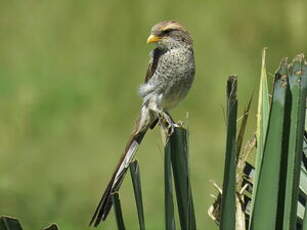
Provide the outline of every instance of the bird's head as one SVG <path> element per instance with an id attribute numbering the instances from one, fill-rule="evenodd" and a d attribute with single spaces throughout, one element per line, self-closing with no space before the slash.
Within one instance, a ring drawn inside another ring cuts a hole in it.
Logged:
<path id="1" fill-rule="evenodd" d="M 181 46 L 191 46 L 192 44 L 192 39 L 189 33 L 182 25 L 177 22 L 173 21 L 163 21 L 153 26 L 151 30 L 151 33 L 147 40 L 147 43 L 156 43 L 158 47 L 167 49 L 176 47 Z"/>

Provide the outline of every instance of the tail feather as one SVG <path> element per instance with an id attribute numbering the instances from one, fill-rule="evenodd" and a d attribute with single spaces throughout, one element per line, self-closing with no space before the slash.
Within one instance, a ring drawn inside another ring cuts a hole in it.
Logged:
<path id="1" fill-rule="evenodd" d="M 96 228 L 100 222 L 105 220 L 109 213 L 111 209 L 112 205 L 112 194 L 117 191 L 118 191 L 131 161 L 132 161 L 137 150 L 140 144 L 148 129 L 147 127 L 137 134 L 132 134 L 127 144 L 124 152 L 117 166 L 115 171 L 112 176 L 110 181 L 107 186 L 106 190 L 105 190 L 99 203 L 91 220 L 89 225 L 91 226 L 93 223 Z"/>

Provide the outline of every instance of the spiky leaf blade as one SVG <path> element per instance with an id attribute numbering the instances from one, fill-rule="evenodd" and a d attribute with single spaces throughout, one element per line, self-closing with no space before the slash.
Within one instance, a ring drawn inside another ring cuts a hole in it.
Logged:
<path id="1" fill-rule="evenodd" d="M 121 205 L 119 197 L 119 195 L 117 192 L 113 194 L 112 197 L 114 208 L 115 215 L 117 224 L 118 230 L 125 230 L 125 228 L 122 212 Z"/>
<path id="2" fill-rule="evenodd" d="M 0 230 L 22 230 L 22 228 L 18 220 L 14 218 L 6 216 L 1 216 L 0 219 Z"/>
<path id="3" fill-rule="evenodd" d="M 222 200 L 221 215 L 220 226 L 220 230 L 235 230 L 236 196 L 236 158 L 237 154 L 236 139 L 236 132 L 237 110 L 237 101 L 236 97 L 237 81 L 236 77 L 231 76 L 228 80 L 227 85 L 227 127 L 226 148 L 225 159 L 224 176 L 223 185 Z"/>
<path id="4" fill-rule="evenodd" d="M 55 224 L 51 224 L 50 226 L 43 228 L 43 230 L 59 230 L 58 226 Z"/>
<path id="5" fill-rule="evenodd" d="M 167 145 L 171 145 L 166 148 L 170 148 L 173 173 L 174 180 L 176 192 L 178 210 L 181 228 L 183 230 L 196 230 L 196 223 L 194 209 L 190 179 L 189 175 L 188 160 L 188 154 L 187 131 L 183 128 L 175 128 L 173 134 L 169 138 Z"/>
<path id="6" fill-rule="evenodd" d="M 165 156 L 164 165 L 165 195 L 165 229 L 168 230 L 174 230 L 176 229 L 175 220 L 174 210 L 173 193 L 173 176 L 172 172 L 171 153 L 170 144 L 169 144 L 165 146 Z"/>
<path id="7" fill-rule="evenodd" d="M 264 48 L 262 54 L 262 62 L 260 79 L 258 99 L 257 120 L 257 124 L 256 135 L 257 143 L 256 156 L 254 185 L 253 189 L 252 198 L 251 209 L 252 213 L 254 208 L 254 203 L 257 190 L 257 187 L 260 169 L 262 164 L 264 144 L 266 136 L 269 117 L 270 109 L 269 91 L 268 86 L 268 82 L 266 70 L 266 52 L 267 48 Z"/>
<path id="8" fill-rule="evenodd" d="M 132 180 L 134 192 L 135 200 L 137 209 L 139 224 L 140 230 L 145 230 L 144 210 L 143 206 L 142 195 L 141 185 L 140 174 L 139 166 L 137 160 L 134 160 L 130 165 L 130 172 Z"/>
<path id="9" fill-rule="evenodd" d="M 289 81 L 291 96 L 290 130 L 289 137 L 289 145 L 287 157 L 287 167 L 285 195 L 284 215 L 283 220 L 283 230 L 290 230 L 295 229 L 296 224 L 298 193 L 299 195 L 299 182 L 301 166 L 301 162 L 303 149 L 304 125 L 305 115 L 305 110 L 306 98 L 303 91 L 306 86 L 302 85 L 306 81 L 302 81 L 303 76 L 301 75 L 303 74 L 307 76 L 307 72 L 303 73 L 304 59 L 304 55 L 298 55 L 291 64 L 289 70 Z"/>
<path id="10" fill-rule="evenodd" d="M 279 199 L 283 194 L 279 194 L 280 185 L 280 174 L 282 158 L 284 157 L 284 150 L 285 152 L 283 141 L 284 135 L 284 124 L 287 91 L 288 90 L 287 75 L 287 64 L 286 60 L 283 60 L 279 70 L 275 76 L 273 95 L 270 113 L 267 133 L 263 153 L 263 158 L 261 162 L 257 187 L 255 197 L 253 214 L 251 220 L 251 230 L 270 229 L 277 229 L 276 226 L 282 226 L 282 218 L 277 218 L 280 214 L 278 211 L 278 206 L 282 204 Z"/>

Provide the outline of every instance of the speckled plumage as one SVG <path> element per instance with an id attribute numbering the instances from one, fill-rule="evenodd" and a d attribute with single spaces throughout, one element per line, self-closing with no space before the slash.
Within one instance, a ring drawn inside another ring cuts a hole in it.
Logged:
<path id="1" fill-rule="evenodd" d="M 157 52 L 162 53 L 159 57 L 159 60 L 156 68 L 151 78 L 141 86 L 139 91 L 144 100 L 144 104 L 148 101 L 152 100 L 152 98 L 157 97 L 156 101 L 161 109 L 167 110 L 174 107 L 184 98 L 191 87 L 194 77 L 195 69 L 193 53 L 192 47 L 186 46 L 180 46 L 178 47 L 174 47 L 170 49 L 167 49 L 160 51 L 160 48 L 156 48 L 153 53 Z"/>
<path id="2" fill-rule="evenodd" d="M 129 139 L 123 154 L 104 193 L 92 218 L 90 224 L 98 225 L 101 221 L 105 220 L 112 206 L 112 194 L 119 190 L 125 174 L 131 162 L 134 158 L 135 153 L 145 134 L 149 128 L 153 128 L 156 124 L 158 118 L 162 117 L 166 118 L 170 115 L 166 112 L 177 105 L 187 94 L 193 82 L 195 70 L 194 57 L 192 44 L 192 40 L 190 35 L 181 24 L 173 21 L 165 21 L 153 26 L 151 32 L 148 42 L 157 44 L 157 47 L 151 52 L 151 56 L 144 84 L 139 87 L 139 93 L 143 99 L 143 102 L 139 119 L 137 120 L 136 125 Z"/>
<path id="3" fill-rule="evenodd" d="M 192 39 L 189 33 L 185 30 L 183 26 L 176 22 L 172 21 L 165 21 L 153 26 L 151 34 L 163 38 L 157 42 L 157 47 L 152 51 L 148 69 L 144 84 L 142 84 L 139 90 L 140 95 L 143 97 L 143 104 L 141 116 L 137 131 L 140 131 L 154 120 L 159 113 L 165 112 L 174 107 L 186 96 L 194 80 L 195 68 L 194 56 L 192 44 Z"/>

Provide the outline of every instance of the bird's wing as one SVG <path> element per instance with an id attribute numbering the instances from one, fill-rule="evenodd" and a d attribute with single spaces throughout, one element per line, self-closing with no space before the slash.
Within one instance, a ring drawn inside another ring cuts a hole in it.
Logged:
<path id="1" fill-rule="evenodd" d="M 151 78 L 154 74 L 157 68 L 158 64 L 158 62 L 160 58 L 163 53 L 162 49 L 156 48 L 152 51 L 151 56 L 151 58 L 148 66 L 144 82 L 147 83 Z M 156 125 L 158 123 L 158 119 L 155 119 L 152 123 L 150 127 L 150 129 L 153 129 Z"/>
<path id="2" fill-rule="evenodd" d="M 145 83 L 147 83 L 154 74 L 154 73 L 156 70 L 158 63 L 159 59 L 163 53 L 163 51 L 161 49 L 157 48 L 155 48 L 152 52 L 151 58 L 148 66 L 145 78 Z"/>

